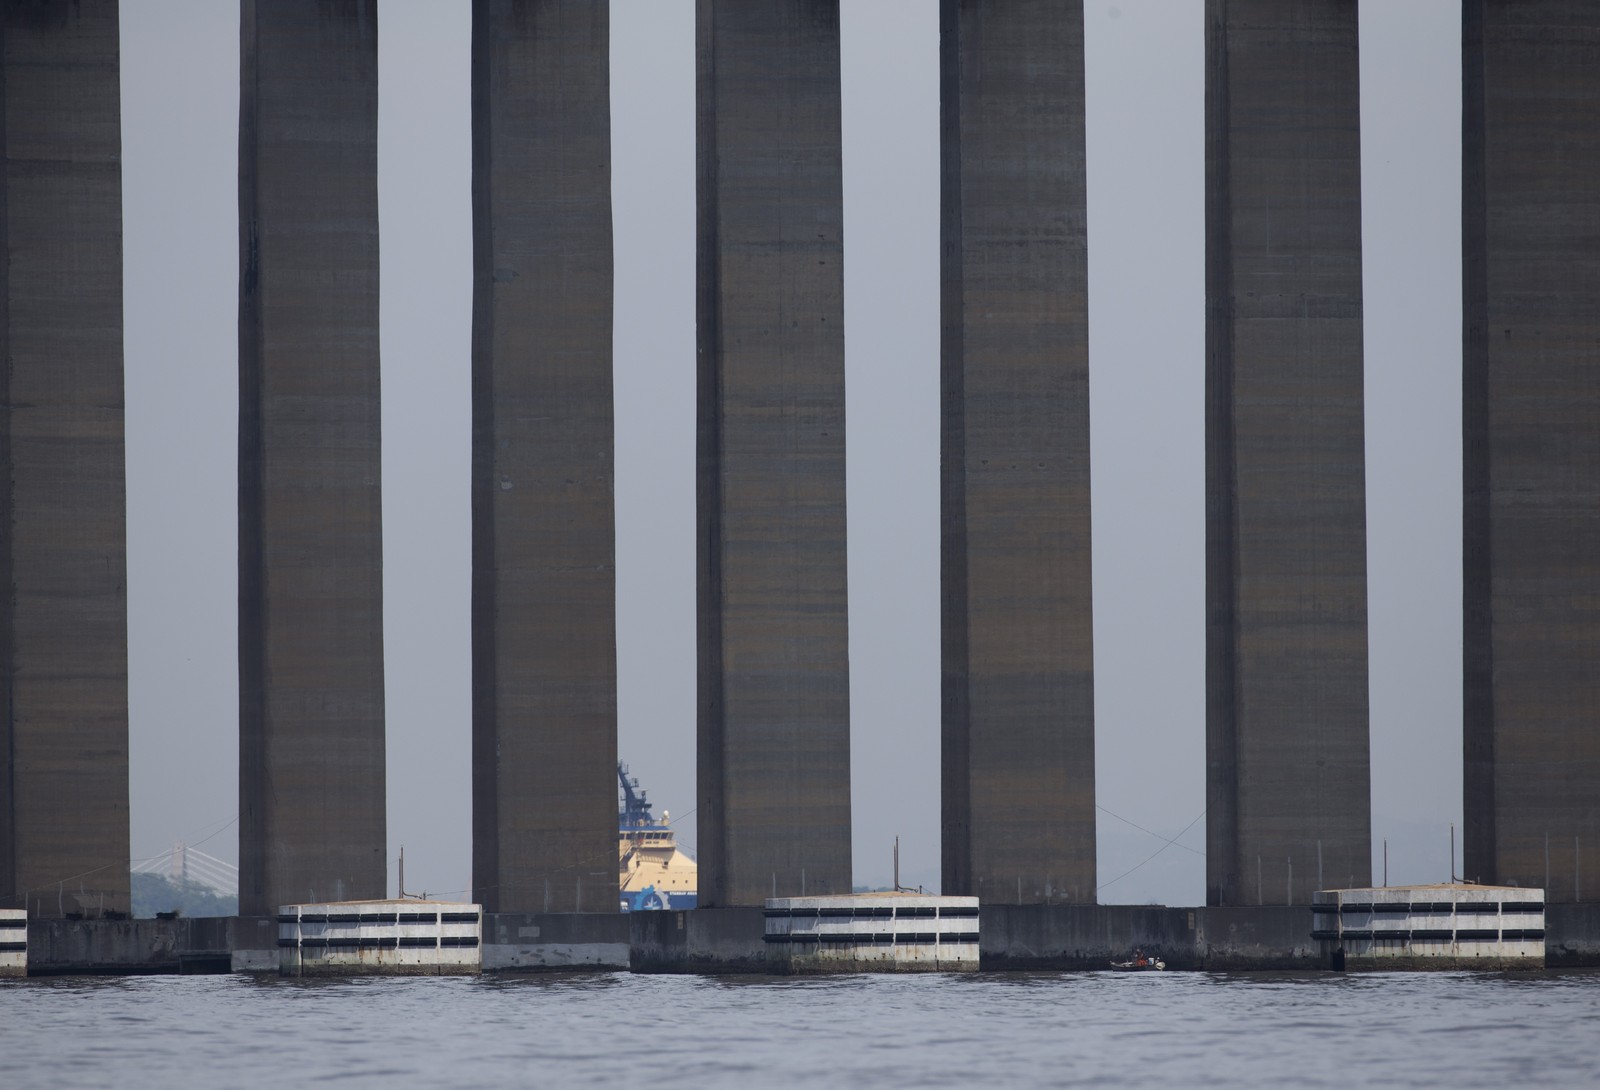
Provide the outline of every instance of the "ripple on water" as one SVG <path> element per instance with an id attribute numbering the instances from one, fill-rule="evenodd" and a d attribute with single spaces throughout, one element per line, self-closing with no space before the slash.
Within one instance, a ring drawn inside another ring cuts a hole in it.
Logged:
<path id="1" fill-rule="evenodd" d="M 323 1082 L 364 1088 L 430 1080 L 456 1086 L 615 1086 L 633 1073 L 649 1072 L 653 1081 L 709 1087 L 840 1084 L 930 1086 L 1262 1087 L 1380 1085 L 1472 1087 L 1600 1085 L 1600 1058 L 1586 1045 L 1600 1010 L 1600 974 L 1052 974 L 836 977 L 807 979 L 655 977 L 619 973 L 491 978 L 296 980 L 208 977 L 32 980 L 0 983 L 0 1046 L 7 1090 L 66 1085 L 159 1085 L 173 1088 Z"/>

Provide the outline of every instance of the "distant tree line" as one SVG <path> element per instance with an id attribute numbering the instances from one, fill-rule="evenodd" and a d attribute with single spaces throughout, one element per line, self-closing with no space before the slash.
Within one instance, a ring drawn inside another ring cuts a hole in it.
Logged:
<path id="1" fill-rule="evenodd" d="M 132 914 L 134 918 L 154 918 L 159 913 L 175 912 L 184 917 L 224 917 L 238 915 L 237 897 L 219 892 L 209 886 L 190 880 L 176 880 L 157 874 L 135 873 L 131 876 Z"/>

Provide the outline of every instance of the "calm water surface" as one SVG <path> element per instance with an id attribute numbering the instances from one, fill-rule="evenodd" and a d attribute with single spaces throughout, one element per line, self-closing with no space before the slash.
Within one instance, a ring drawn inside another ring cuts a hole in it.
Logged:
<path id="1" fill-rule="evenodd" d="M 295 981 L 233 977 L 66 978 L 0 982 L 0 1086 L 14 1090 L 30 1087 L 402 1086 L 429 1080 L 447 1086 L 699 1086 L 1215 1086 L 1600 1087 L 1600 973 L 1327 975 L 1109 974 L 723 979 L 602 974 L 552 977 Z"/>

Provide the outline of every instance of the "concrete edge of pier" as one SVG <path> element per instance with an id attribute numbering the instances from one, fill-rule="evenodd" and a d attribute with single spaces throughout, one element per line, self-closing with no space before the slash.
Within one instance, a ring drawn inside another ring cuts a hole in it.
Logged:
<path id="1" fill-rule="evenodd" d="M 984 905 L 981 910 L 981 968 L 985 971 L 1083 971 L 1104 969 L 1137 947 L 1163 958 L 1169 970 L 1242 971 L 1321 970 L 1307 907 L 1192 907 L 1093 905 Z M 496 973 L 598 971 L 724 975 L 773 973 L 766 948 L 763 911 L 759 906 L 636 913 L 489 913 L 484 917 L 484 971 Z M 113 920 L 35 920 L 28 923 L 28 976 L 277 972 L 276 923 L 271 917 Z M 1546 906 L 1546 964 L 1548 968 L 1600 968 L 1600 902 Z"/>

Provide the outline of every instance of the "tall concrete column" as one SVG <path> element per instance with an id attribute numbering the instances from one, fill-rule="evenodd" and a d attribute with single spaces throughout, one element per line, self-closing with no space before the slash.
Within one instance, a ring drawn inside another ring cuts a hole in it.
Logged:
<path id="1" fill-rule="evenodd" d="M 1210 904 L 1306 904 L 1317 887 L 1370 881 L 1370 797 L 1366 600 L 1358 33 L 1356 4 L 1350 0 L 1208 0 L 1206 56 L 1207 357 L 1206 362 L 1207 600 L 1207 899 Z"/>
<path id="2" fill-rule="evenodd" d="M 475 896 L 491 911 L 615 911 L 617 907 L 616 692 L 609 86 L 609 7 L 605 0 L 476 0 L 473 7 L 474 275 L 473 376 L 473 807 Z"/>
<path id="3" fill-rule="evenodd" d="M 941 30 L 942 264 L 942 401 L 943 891 L 1001 903 L 1094 901 L 1096 878 L 1083 24 L 1082 0 L 943 0 Z"/>
<path id="4" fill-rule="evenodd" d="M 1550 901 L 1600 900 L 1600 363 L 1596 353 L 1600 292 L 1600 9 L 1581 0 L 1535 0 L 1514 4 L 1468 0 L 1463 5 L 1463 336 L 1465 844 L 1463 877 L 1545 887 Z"/>
<path id="5" fill-rule="evenodd" d="M 385 772 L 381 546 L 377 159 L 377 14 L 374 0 L 244 0 L 241 13 L 239 395 L 240 911 L 246 915 L 270 913 L 280 904 L 311 900 L 377 898 L 386 894 Z"/>
<path id="6" fill-rule="evenodd" d="M 0 192 L 0 619 L 0 907 L 25 907 L 36 916 L 129 911 L 128 749 L 119 36 L 117 0 L 82 0 L 73 4 L 0 4 L 0 142 L 4 155 Z"/>
<path id="7" fill-rule="evenodd" d="M 698 0 L 698 580 L 699 676 L 698 763 L 700 897 L 702 905 L 757 904 L 770 895 L 842 893 L 851 889 L 845 479 L 841 110 L 838 0 Z"/>

